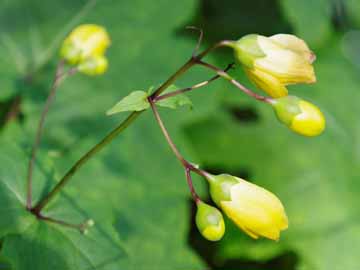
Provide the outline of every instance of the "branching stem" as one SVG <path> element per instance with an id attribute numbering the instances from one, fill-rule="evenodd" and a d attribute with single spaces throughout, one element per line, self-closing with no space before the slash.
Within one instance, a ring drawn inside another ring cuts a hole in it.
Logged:
<path id="1" fill-rule="evenodd" d="M 89 160 L 129 126 L 143 111 L 131 113 L 129 116 L 107 135 L 96 145 L 92 148 L 74 164 L 64 176 L 60 180 L 55 187 L 30 210 L 37 215 L 39 215 L 44 207 L 60 192 L 78 170 Z M 152 102 L 181 76 L 193 66 L 199 63 L 200 60 L 212 51 L 220 47 L 227 45 L 230 41 L 222 41 L 205 50 L 197 55 L 192 57 L 172 75 L 158 88 L 154 92 L 149 98 Z M 204 176 L 207 174 L 182 158 L 181 154 L 177 151 L 177 156 L 186 167 L 192 171 Z"/>
<path id="2" fill-rule="evenodd" d="M 181 94 L 197 89 L 203 87 L 207 85 L 213 81 L 221 77 L 220 75 L 216 75 L 211 78 L 207 80 L 194 85 L 193 86 L 181 89 L 168 93 L 161 95 L 153 99 L 154 102 L 157 102 L 161 100 L 175 96 Z M 222 71 L 226 72 L 231 68 L 232 68 L 234 64 L 232 63 L 230 64 Z"/>
<path id="3" fill-rule="evenodd" d="M 217 67 L 214 66 L 208 63 L 204 62 L 200 60 L 197 60 L 197 64 L 198 64 L 216 72 L 218 75 L 227 80 L 234 85 L 239 89 L 249 96 L 256 99 L 257 100 L 267 103 L 271 103 L 272 99 L 268 97 L 267 97 L 257 94 L 244 86 L 241 84 L 227 73 Z"/>
<path id="4" fill-rule="evenodd" d="M 196 193 L 194 189 L 190 173 L 192 171 L 202 176 L 206 177 L 206 173 L 189 162 L 183 157 L 177 148 L 170 136 L 164 124 L 156 107 L 156 105 L 153 100 L 149 97 L 148 99 L 150 103 L 153 113 L 158 124 L 166 140 L 173 152 L 176 157 L 181 163 L 185 170 L 187 180 L 190 191 L 195 202 L 198 202 L 200 199 Z"/>

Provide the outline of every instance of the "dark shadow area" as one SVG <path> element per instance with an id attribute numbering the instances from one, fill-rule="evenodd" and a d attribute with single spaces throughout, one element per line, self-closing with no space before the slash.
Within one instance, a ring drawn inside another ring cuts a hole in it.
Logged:
<path id="1" fill-rule="evenodd" d="M 119 211 L 117 211 L 115 215 L 116 217 L 116 219 L 114 223 L 114 227 L 118 234 L 120 238 L 124 240 L 125 241 L 129 240 L 132 236 L 136 234 L 136 231 L 134 226 L 126 216 L 127 215 L 125 215 Z"/>
<path id="2" fill-rule="evenodd" d="M 225 172 L 228 174 L 241 178 L 246 179 L 249 181 L 248 179 L 251 179 L 252 174 L 251 173 L 247 168 L 241 168 L 234 170 L 232 170 L 228 168 L 224 168 L 220 166 L 213 166 L 215 165 L 209 166 L 205 165 L 204 167 L 203 165 L 203 169 L 208 172 L 215 175 L 221 174 Z"/>
<path id="3" fill-rule="evenodd" d="M 190 220 L 190 228 L 188 242 L 192 249 L 196 251 L 200 256 L 207 264 L 209 268 L 207 269 L 218 270 L 237 270 L 241 269 L 256 270 L 295 270 L 299 260 L 297 254 L 291 251 L 288 251 L 267 261 L 257 261 L 242 259 L 241 258 L 237 259 L 225 260 L 220 266 L 218 261 L 215 261 L 218 246 L 218 242 L 212 242 L 208 241 L 201 236 L 195 224 L 196 207 L 192 200 L 189 204 L 191 217 Z M 206 200 L 207 203 L 211 200 Z"/>
<path id="4" fill-rule="evenodd" d="M 230 107 L 226 107 L 226 109 L 233 117 L 237 122 L 246 123 L 253 123 L 258 122 L 260 117 L 259 116 L 257 112 L 253 107 L 249 106 L 228 106 Z"/>
<path id="5" fill-rule="evenodd" d="M 17 96 L 11 97 L 10 99 L 3 101 L 0 102 L 0 128 L 1 128 L 7 123 L 14 120 L 22 122 L 24 120 L 24 116 L 22 112 L 21 111 L 21 96 L 19 95 Z"/>
<path id="6" fill-rule="evenodd" d="M 255 0 L 251 1 L 239 0 L 225 0 L 221 1 L 215 0 L 200 0 L 198 6 L 198 12 L 194 19 L 187 25 L 194 25 L 203 29 L 205 33 L 205 37 L 206 41 L 212 42 L 224 39 L 237 39 L 245 34 L 256 33 L 261 33 L 264 35 L 271 35 L 277 32 L 291 32 L 290 26 L 284 18 L 280 10 L 278 0 Z"/>
<path id="7" fill-rule="evenodd" d="M 331 20 L 332 18 L 332 23 L 335 29 L 339 31 L 345 31 L 351 28 L 351 24 L 348 17 L 345 5 L 345 1 L 339 1 L 341 0 L 337 1 L 332 1 L 332 15 Z"/>

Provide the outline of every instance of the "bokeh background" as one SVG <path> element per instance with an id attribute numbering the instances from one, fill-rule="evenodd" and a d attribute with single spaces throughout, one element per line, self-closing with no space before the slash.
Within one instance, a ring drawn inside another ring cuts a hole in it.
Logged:
<path id="1" fill-rule="evenodd" d="M 124 118 L 127 114 L 108 117 L 104 113 L 119 100 L 133 90 L 146 90 L 161 83 L 188 59 L 196 43 L 197 34 L 184 28 L 193 25 L 203 28 L 205 35 L 202 49 L 222 39 L 237 39 L 250 32 L 268 35 L 279 33 L 293 33 L 304 39 L 316 54 L 315 68 L 318 82 L 314 85 L 290 86 L 290 93 L 309 100 L 321 107 L 327 118 L 327 128 L 324 134 L 316 138 L 304 138 L 292 133 L 277 121 L 270 107 L 252 100 L 226 82 L 219 80 L 206 87 L 189 94 L 194 104 L 194 109 L 182 108 L 175 111 L 161 109 L 164 120 L 176 143 L 187 158 L 213 173 L 228 173 L 245 178 L 272 191 L 282 199 L 291 224 L 279 242 L 251 239 L 227 221 L 226 236 L 219 243 L 211 243 L 201 238 L 194 224 L 194 207 L 190 199 L 182 169 L 170 151 L 149 111 L 93 160 L 83 167 L 60 197 L 47 210 L 48 215 L 76 222 L 91 216 L 97 224 L 94 232 L 85 237 L 52 225 L 34 223 L 21 232 L 7 234 L 1 241 L 1 269 L 145 269 L 149 269 L 330 270 L 359 270 L 360 236 L 360 170 L 359 166 L 360 156 L 360 0 L 354 0 L 184 0 L 180 1 L 112 0 L 84 1 L 76 0 L 3 0 L 0 4 L 0 70 L 1 176 L 24 199 L 24 172 L 36 124 L 49 88 L 58 58 L 58 49 L 64 36 L 76 25 L 83 23 L 104 24 L 113 39 L 107 55 L 111 64 L 108 72 L 101 77 L 73 76 L 62 85 L 48 119 L 35 179 L 35 195 L 37 199 L 60 178 L 73 162 Z M 197 66 L 177 82 L 177 87 L 187 87 L 214 74 Z M 230 50 L 222 49 L 208 56 L 206 60 L 222 68 L 234 61 Z M 209 201 L 206 183 L 202 178 L 195 178 L 197 189 L 203 198 Z M 248 87 L 254 88 L 238 67 L 230 72 Z M 9 191 L 1 184 L 0 201 L 3 205 Z M 17 220 L 16 213 L 1 218 Z M 7 149 L 9 142 L 17 147 Z M 18 178 L 10 170 L 17 170 Z"/>

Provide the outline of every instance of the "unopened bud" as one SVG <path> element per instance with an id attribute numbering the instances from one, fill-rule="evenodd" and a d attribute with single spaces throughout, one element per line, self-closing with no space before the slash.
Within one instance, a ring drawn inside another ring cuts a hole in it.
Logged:
<path id="1" fill-rule="evenodd" d="M 210 241 L 216 241 L 220 240 L 223 236 L 225 232 L 225 226 L 222 214 L 217 208 L 211 206 L 200 201 L 197 205 L 196 224 L 199 230 L 203 237 Z"/>
<path id="2" fill-rule="evenodd" d="M 90 57 L 98 56 L 103 55 L 110 44 L 110 39 L 108 34 L 104 27 L 92 24 L 85 24 L 77 27 L 70 33 L 64 41 L 62 46 L 60 52 L 61 57 L 67 60 L 68 63 L 73 64 L 77 64 L 81 62 Z"/>
<path id="3" fill-rule="evenodd" d="M 322 133 L 325 128 L 325 118 L 322 112 L 314 105 L 306 101 L 294 96 L 286 96 L 278 99 L 274 99 L 272 103 L 276 114 L 279 120 L 287 126 L 293 131 L 299 134 L 306 136 L 316 136 Z"/>

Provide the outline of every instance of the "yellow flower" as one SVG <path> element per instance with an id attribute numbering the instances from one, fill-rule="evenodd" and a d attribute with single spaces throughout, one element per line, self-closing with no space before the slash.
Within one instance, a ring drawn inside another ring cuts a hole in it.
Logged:
<path id="1" fill-rule="evenodd" d="M 312 104 L 306 101 L 294 96 L 288 96 L 272 100 L 272 104 L 275 110 L 277 116 L 280 121 L 286 125 L 293 131 L 299 134 L 306 136 L 316 136 L 320 134 L 324 131 L 326 124 L 325 118 L 319 108 Z"/>
<path id="2" fill-rule="evenodd" d="M 250 236 L 255 239 L 261 237 L 265 237 L 274 240 L 278 240 L 280 236 L 280 232 L 288 228 L 288 220 L 283 206 L 279 199 L 272 193 L 258 186 L 236 177 L 225 174 L 214 176 L 209 174 L 208 178 L 210 185 L 210 193 L 213 199 L 228 217 L 240 228 Z"/>
<path id="3" fill-rule="evenodd" d="M 279 34 L 269 37 L 253 34 L 246 36 L 235 42 L 229 42 L 228 45 L 234 49 L 236 58 L 243 66 L 250 80 L 258 87 L 273 97 L 280 97 L 288 95 L 286 85 L 302 83 L 312 83 L 317 82 L 312 64 L 316 57 L 304 41 L 293 35 L 285 34 Z"/>
<path id="4" fill-rule="evenodd" d="M 109 36 L 107 32 L 103 27 L 93 24 L 85 24 L 77 27 L 70 33 L 64 41 L 62 46 L 60 52 L 61 57 L 67 60 L 70 64 L 76 64 L 85 60 L 90 57 L 98 56 L 102 56 L 110 45 L 111 41 Z"/>
<path id="5" fill-rule="evenodd" d="M 220 240 L 223 236 L 225 232 L 225 226 L 222 214 L 219 210 L 201 201 L 197 203 L 197 211 L 195 219 L 198 228 L 203 237 L 210 241 L 216 241 Z"/>

